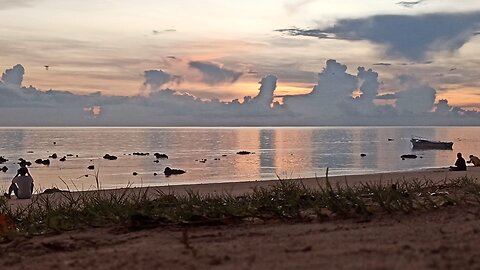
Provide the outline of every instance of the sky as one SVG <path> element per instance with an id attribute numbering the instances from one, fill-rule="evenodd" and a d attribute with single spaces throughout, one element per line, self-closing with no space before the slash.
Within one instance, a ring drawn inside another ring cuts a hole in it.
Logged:
<path id="1" fill-rule="evenodd" d="M 0 21 L 2 28 L 0 39 L 0 111 L 4 116 L 0 124 L 9 125 L 231 125 L 434 124 L 462 125 L 480 123 L 476 114 L 480 107 L 480 53 L 480 2 L 476 0 L 450 1 L 438 0 L 403 1 L 375 0 L 354 1 L 294 0 L 231 1 L 211 0 L 196 1 L 192 0 L 165 1 L 83 0 L 56 1 L 51 0 L 0 0 Z"/>

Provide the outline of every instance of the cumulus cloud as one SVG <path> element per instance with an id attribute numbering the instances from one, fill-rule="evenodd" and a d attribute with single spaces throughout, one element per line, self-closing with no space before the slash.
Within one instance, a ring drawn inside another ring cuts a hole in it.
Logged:
<path id="1" fill-rule="evenodd" d="M 378 73 L 371 69 L 358 66 L 356 74 L 350 74 L 346 66 L 334 60 L 328 60 L 325 67 L 318 75 L 318 82 L 309 94 L 285 96 L 282 105 L 274 101 L 277 84 L 277 76 L 269 75 L 261 79 L 258 95 L 253 97 L 245 96 L 243 100 L 221 101 L 217 99 L 206 100 L 198 98 L 191 94 L 170 89 L 160 89 L 173 79 L 165 71 L 146 72 L 146 82 L 149 87 L 154 86 L 156 90 L 143 95 L 131 96 L 104 96 L 99 92 L 87 95 L 75 94 L 71 92 L 54 90 L 42 91 L 33 87 L 22 87 L 20 77 L 3 77 L 0 86 L 0 125 L 5 126 L 85 126 L 90 125 L 109 126 L 228 126 L 249 125 L 253 126 L 312 125 L 392 125 L 463 124 L 467 125 L 480 124 L 480 112 L 450 106 L 447 100 L 441 100 L 435 105 L 436 90 L 426 83 L 412 76 L 406 75 L 399 76 L 393 93 L 380 95 L 379 88 L 381 84 Z M 391 99 L 390 105 L 375 105 L 374 99 Z M 17 66 L 3 74 L 23 74 Z M 360 93 L 354 97 L 353 93 Z"/>
<path id="2" fill-rule="evenodd" d="M 370 17 L 357 19 L 342 19 L 337 21 L 333 26 L 324 28 L 312 29 L 291 28 L 276 30 L 294 36 L 302 36 L 317 37 L 323 39 L 333 38 L 353 41 L 358 40 L 365 40 L 385 47 L 387 57 L 401 57 L 418 61 L 426 59 L 430 53 L 436 53 L 442 51 L 452 52 L 456 51 L 468 42 L 477 31 L 480 23 L 480 11 L 467 13 L 438 13 L 414 15 L 378 15 Z"/>
<path id="3" fill-rule="evenodd" d="M 181 77 L 177 75 L 172 75 L 162 70 L 147 70 L 145 71 L 144 72 L 144 77 L 145 79 L 143 84 L 145 87 L 149 87 L 152 90 L 158 90 L 163 86 L 171 82 L 178 84 L 181 82 Z"/>
<path id="4" fill-rule="evenodd" d="M 228 83 L 233 83 L 237 81 L 244 73 L 222 67 L 216 63 L 196 61 L 189 61 L 189 67 L 194 69 L 198 71 L 202 74 L 203 78 L 203 82 L 212 85 Z"/>
<path id="5" fill-rule="evenodd" d="M 25 70 L 23 66 L 19 64 L 18 64 L 13 67 L 13 68 L 5 70 L 5 71 L 2 75 L 1 79 L 5 84 L 10 85 L 19 86 L 22 84 L 24 73 L 25 75 Z"/>

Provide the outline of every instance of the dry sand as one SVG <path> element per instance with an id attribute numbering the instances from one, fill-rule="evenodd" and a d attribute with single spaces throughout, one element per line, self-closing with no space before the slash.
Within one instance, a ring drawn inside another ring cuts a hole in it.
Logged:
<path id="1" fill-rule="evenodd" d="M 17 240 L 7 244 L 0 244 L 0 269 L 211 269 L 439 269 L 480 269 L 478 246 L 480 242 L 480 206 L 455 206 L 429 212 L 404 215 L 375 215 L 368 219 L 335 219 L 319 223 L 302 223 L 292 224 L 277 222 L 188 228 L 165 227 L 135 232 L 129 232 L 117 227 L 94 229 Z M 469 168 L 469 172 L 449 172 L 444 169 L 345 177 L 349 185 L 361 182 L 407 180 L 414 178 L 438 181 L 467 175 L 476 178 L 480 176 L 480 168 Z M 266 186 L 276 183 L 273 181 L 252 182 L 166 187 L 159 189 L 181 193 L 190 188 L 201 193 L 224 192 L 239 194 L 250 191 L 253 186 Z M 324 179 L 305 179 L 304 184 L 314 186 Z M 332 181 L 346 182 L 344 177 L 331 177 Z M 13 205 L 29 201 L 10 200 Z"/>

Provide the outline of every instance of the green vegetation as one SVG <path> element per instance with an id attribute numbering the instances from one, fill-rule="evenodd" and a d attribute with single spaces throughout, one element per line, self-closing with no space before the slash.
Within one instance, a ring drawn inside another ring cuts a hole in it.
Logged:
<path id="1" fill-rule="evenodd" d="M 92 227 L 116 225 L 134 230 L 167 225 L 189 226 L 275 220 L 294 222 L 317 221 L 334 218 L 346 218 L 367 217 L 377 213 L 409 213 L 415 211 L 429 211 L 437 208 L 461 204 L 480 204 L 480 185 L 474 178 L 459 178 L 436 183 L 426 180 L 413 180 L 384 184 L 363 184 L 351 187 L 346 184 L 333 185 L 328 181 L 318 181 L 318 186 L 314 188 L 305 187 L 300 180 L 280 180 L 277 185 L 266 188 L 257 188 L 242 196 L 222 195 L 201 195 L 191 191 L 185 195 L 165 194 L 154 190 L 128 189 L 112 192 L 56 193 L 58 194 L 36 196 L 32 203 L 23 208 L 11 209 L 4 198 L 0 198 L 0 215 L 4 221 L 0 221 L 0 229 L 4 240 L 16 235 L 30 236 Z"/>

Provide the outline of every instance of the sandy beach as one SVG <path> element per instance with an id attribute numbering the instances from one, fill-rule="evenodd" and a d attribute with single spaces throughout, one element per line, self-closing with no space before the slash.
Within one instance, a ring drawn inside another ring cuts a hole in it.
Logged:
<path id="1" fill-rule="evenodd" d="M 418 180 L 423 181 L 428 180 L 438 182 L 448 179 L 452 179 L 466 176 L 480 179 L 480 167 L 469 167 L 468 171 L 460 172 L 449 171 L 448 168 L 438 168 L 399 172 L 391 172 L 360 175 L 332 176 L 327 178 L 331 183 L 343 185 L 347 184 L 352 186 L 364 183 L 385 183 L 401 181 Z M 167 193 L 173 193 L 179 195 L 184 194 L 188 191 L 198 192 L 200 194 L 222 194 L 241 195 L 250 192 L 257 187 L 267 187 L 278 184 L 279 179 L 275 180 L 250 181 L 240 182 L 236 182 L 200 184 L 189 185 L 155 186 L 139 188 L 129 188 L 127 192 L 147 192 L 153 194 L 158 194 L 158 192 Z M 325 183 L 326 176 L 318 176 L 317 178 L 295 179 L 282 179 L 282 181 L 301 181 L 306 187 L 316 188 L 320 184 Z M 9 200 L 9 204 L 13 207 L 24 206 L 29 204 L 31 200 L 14 200 Z M 108 193 L 113 192 L 121 193 L 125 189 L 112 189 L 99 191 Z M 96 189 L 82 192 L 99 192 Z M 32 199 L 38 196 L 44 195 L 34 195 Z"/>
<path id="2" fill-rule="evenodd" d="M 480 208 L 476 206 L 450 206 L 438 210 L 405 214 L 376 214 L 367 218 L 334 218 L 324 221 L 294 223 L 277 221 L 262 221 L 229 225 L 189 227 L 168 226 L 138 231 L 131 231 L 115 226 L 66 232 L 60 234 L 17 239 L 10 243 L 0 244 L 0 265 L 9 269 L 25 269 L 32 265 L 37 269 L 158 269 L 162 268 L 177 269 L 349 269 L 478 269 L 480 265 L 476 250 L 480 235 L 480 227 L 477 221 L 480 217 Z M 379 182 L 386 183 L 414 179 L 440 182 L 444 180 L 467 176 L 474 178 L 480 177 L 480 168 L 469 168 L 468 172 L 450 172 L 445 168 L 406 172 L 330 177 L 332 183 L 355 185 L 367 182 Z M 189 190 L 203 194 L 227 193 L 240 196 L 256 187 L 267 187 L 279 181 L 264 181 L 148 188 L 148 192 L 172 192 L 182 194 Z M 324 176 L 316 179 L 301 179 L 305 185 L 313 188 L 326 181 Z M 8 201 L 12 207 L 20 207 L 28 204 L 29 200 L 12 200 Z M 122 190 L 107 190 L 102 192 L 122 192 Z M 128 192 L 143 191 L 140 189 L 132 189 Z"/>

